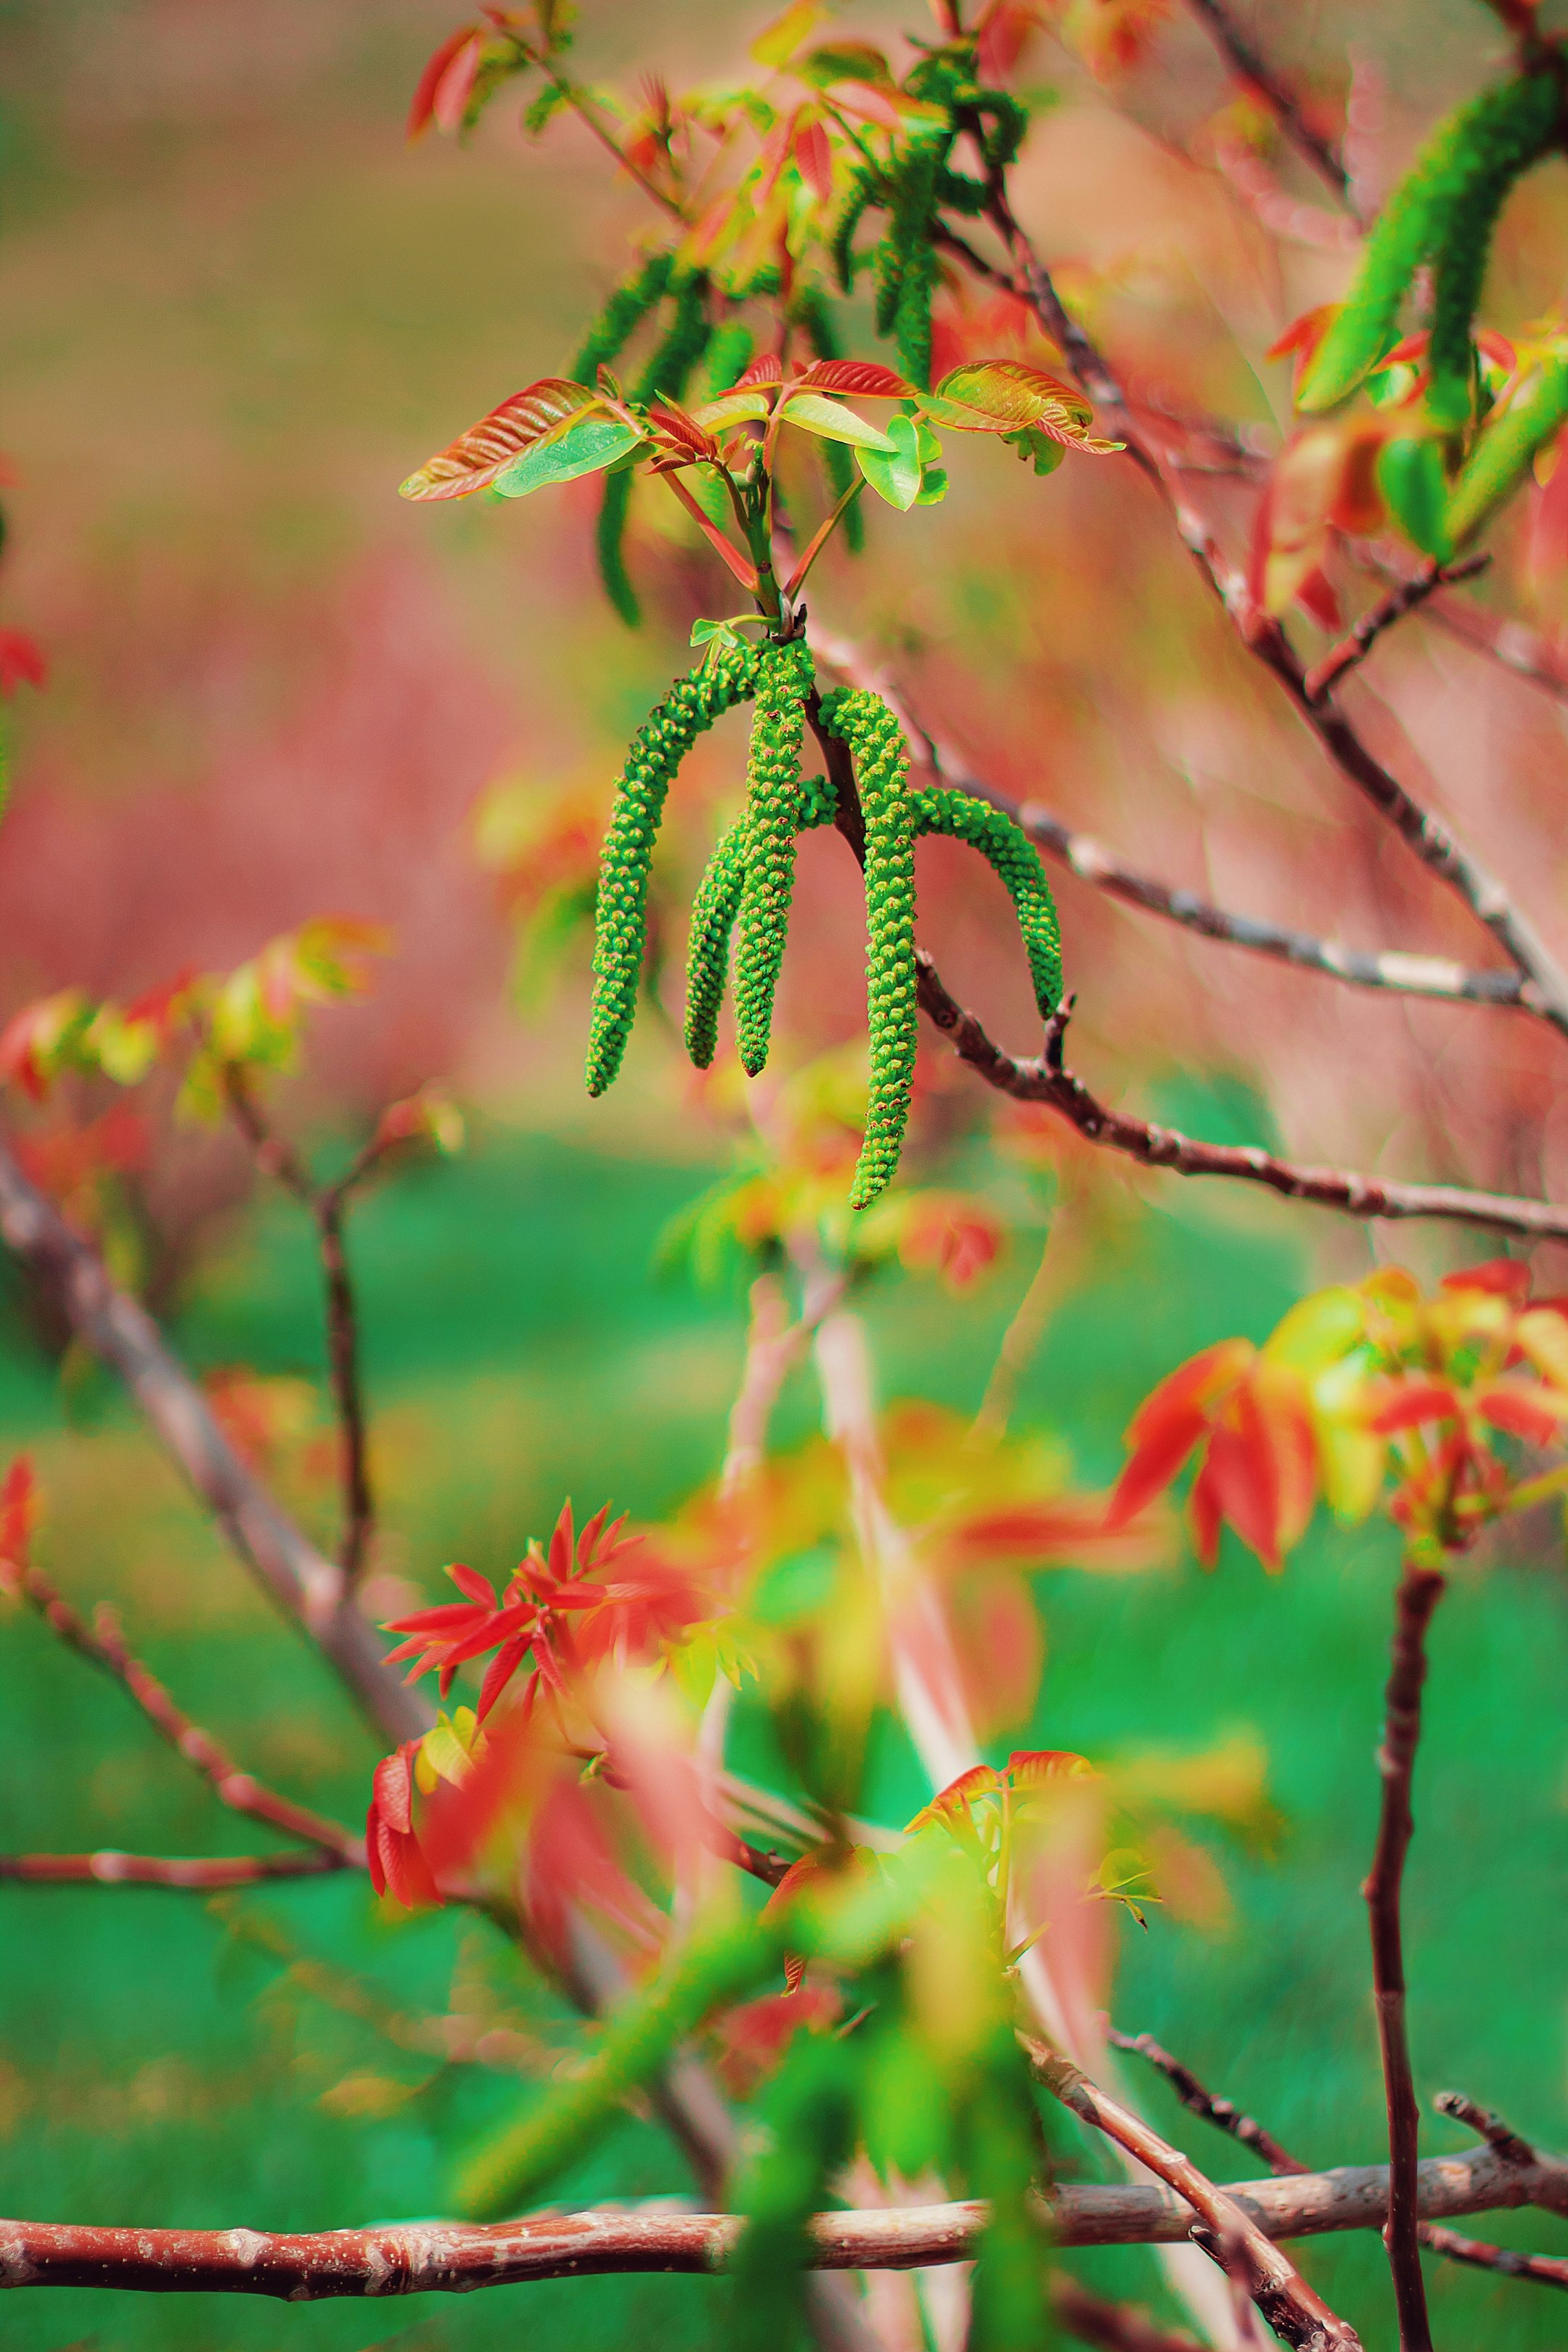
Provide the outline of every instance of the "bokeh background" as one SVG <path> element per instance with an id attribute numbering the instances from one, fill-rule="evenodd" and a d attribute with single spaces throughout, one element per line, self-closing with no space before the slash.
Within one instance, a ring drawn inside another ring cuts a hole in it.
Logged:
<path id="1" fill-rule="evenodd" d="M 608 613 L 592 558 L 593 485 L 514 508 L 400 505 L 396 482 L 523 382 L 562 366 L 646 224 L 573 124 L 531 147 L 504 107 L 462 148 L 404 144 L 402 121 L 442 0 L 6 0 L 0 7 L 0 437 L 15 479 L 0 617 L 45 646 L 47 693 L 17 698 L 15 803 L 0 844 L 0 1013 L 51 988 L 129 995 L 190 962 L 221 971 L 321 911 L 389 923 L 398 939 L 373 996 L 322 1013 L 286 1116 L 329 1165 L 383 1104 L 429 1079 L 468 1116 L 460 1158 L 418 1166 L 367 1199 L 353 1228 L 384 1507 L 373 1591 L 388 1611 L 448 1559 L 502 1573 L 565 1495 L 668 1513 L 717 1467 L 745 1333 L 739 1278 L 700 1286 L 660 1249 L 669 1225 L 727 1165 L 734 1120 L 649 1020 L 640 1024 L 625 1079 L 591 1107 L 580 1090 L 586 955 L 516 990 L 506 878 L 478 811 L 607 791 L 620 745 L 682 659 L 693 617 L 729 608 L 703 558 L 651 506 L 634 519 L 632 561 L 650 618 L 636 636 Z M 321 2228 L 443 2210 L 452 2160 L 515 2097 L 504 2066 L 436 2063 L 410 2021 L 455 2011 L 535 2065 L 568 2028 L 481 1927 L 443 1916 L 399 1924 L 330 1880 L 220 1904 L 151 1891 L 0 1888 L 0 2210 L 57 2219 Z M 858 564 L 834 556 L 813 608 L 853 630 L 998 783 L 1076 820 L 1167 878 L 1352 942 L 1485 956 L 1483 941 L 1334 778 L 1211 610 L 1152 499 L 1113 461 L 1074 460 L 1038 486 L 992 450 L 963 451 L 945 506 L 875 520 Z M 1277 1581 L 1228 1549 L 1211 1580 L 1178 1549 L 1136 1579 L 1059 1573 L 1037 1581 L 1047 1634 L 1036 1742 L 1103 1755 L 1197 1751 L 1229 1738 L 1261 1743 L 1279 1832 L 1269 1843 L 1211 1841 L 1221 1892 L 1125 1928 L 1118 2020 L 1147 2028 L 1314 2162 L 1378 2151 L 1374 2043 L 1357 1893 L 1375 1806 L 1372 1764 L 1391 1556 L 1378 1534 L 1318 1531 Z M 972 1415 L 1057 1203 L 1040 1344 L 1018 1379 L 1016 1420 L 1060 1435 L 1087 1481 L 1113 1471 L 1138 1399 L 1179 1358 L 1212 1338 L 1259 1336 L 1309 1282 L 1357 1272 L 1374 1251 L 1432 1271 L 1483 1253 L 1462 1236 L 1371 1234 L 1269 1202 L 1137 1178 L 1008 1127 L 999 1159 L 983 1140 L 994 1105 L 932 1053 L 921 1172 L 974 1182 L 1013 1229 L 989 1280 L 963 1296 L 892 1269 L 866 1296 L 887 1396 Z M 1510 1016 L 1354 994 L 1162 928 L 1061 883 L 1078 1054 L 1106 1091 L 1219 1139 L 1279 1141 L 1310 1158 L 1564 1196 L 1568 1159 L 1550 1044 Z M 1439 1625 L 1410 1905 L 1417 2080 L 1497 2104 L 1549 2145 L 1568 2139 L 1562 1955 L 1568 1593 L 1553 1528 L 1527 1530 L 1457 1589 Z M 1266 347 L 1297 310 L 1339 290 L 1342 248 L 1279 241 L 1215 168 L 1203 130 L 1228 94 L 1212 53 L 1183 16 L 1114 87 L 1042 42 L 1024 79 L 1055 103 L 1020 173 L 1020 202 L 1041 246 L 1144 395 L 1239 421 L 1264 456 L 1278 445 L 1285 372 Z M 83 1606 L 107 1599 L 187 1707 L 304 1801 L 353 1815 L 376 1750 L 323 1670 L 277 1624 L 100 1375 L 68 1352 L 14 1283 L 0 1328 L 0 1435 L 34 1451 L 50 1501 L 43 1559 Z M 273 1467 L 324 1535 L 322 1354 L 307 1236 L 224 1139 L 175 1125 L 157 1087 L 99 1206 L 207 1375 L 271 1385 Z M 0 2347 L 476 2347 L 721 2341 L 722 2289 L 668 2279 L 291 2309 L 84 2294 L 0 2297 Z M 1483 845 L 1563 944 L 1563 706 L 1413 622 L 1352 689 L 1369 738 Z M 0 1843 L 8 1848 L 238 1852 L 254 1843 L 29 1617 L 0 1618 Z M 1442 108 L 1496 61 L 1490 18 L 1460 2 L 1247 16 L 1331 119 L 1353 55 L 1367 101 L 1358 165 L 1385 186 Z M 858 1034 L 857 888 L 838 844 L 806 843 L 784 1002 L 795 1060 Z M 581 49 L 589 70 L 677 86 L 743 69 L 764 9 L 588 5 Z M 1027 999 L 996 898 L 938 853 L 922 865 L 922 926 L 945 973 L 1010 1042 L 1028 1043 Z M 1561 293 L 1568 175 L 1546 167 L 1516 201 L 1488 306 L 1505 328 Z M 1543 2347 L 1561 2324 L 1548 2296 L 1451 2269 L 1435 2271 L 1443 2341 Z M 1476 596 L 1552 640 L 1560 585 L 1528 504 Z M 679 2160 L 652 2129 L 629 2123 L 574 2197 L 681 2192 Z M 1362 2318 L 1371 2352 L 1393 2342 L 1371 2238 L 1312 2248 L 1310 2274 Z M 695 765 L 676 857 L 693 863 L 737 785 L 734 730 L 719 730 Z M 106 1098 L 62 1101 L 16 1119 L 37 1154 L 101 1117 Z M 888 1741 L 878 1810 L 901 1820 L 921 1795 L 913 1759 Z M 1082 2257 L 1084 2274 L 1153 2299 L 1143 2255 Z M 1204 488 L 1238 547 L 1251 490 Z M 781 1442 L 811 1428 L 804 1379 L 786 1393 Z M 1567 2245 L 1539 2216 L 1495 2233 Z M 891 30 L 889 12 L 854 11 L 856 31 Z"/>

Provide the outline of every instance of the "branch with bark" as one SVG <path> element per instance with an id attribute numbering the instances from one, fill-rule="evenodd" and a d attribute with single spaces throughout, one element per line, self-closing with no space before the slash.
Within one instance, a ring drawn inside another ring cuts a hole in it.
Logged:
<path id="1" fill-rule="evenodd" d="M 744 2224 L 733 2215 L 681 2211 L 660 2209 L 549 2214 L 486 2226 L 433 2221 L 298 2235 L 235 2228 L 219 2231 L 156 2230 L 0 2221 L 0 2288 L 51 2285 L 255 2294 L 294 2299 L 467 2290 L 560 2277 L 647 2272 L 710 2273 L 722 2269 Z M 818 2215 L 810 2227 L 809 2263 L 819 2270 L 911 2269 L 973 2259 L 988 2217 L 984 2204 L 963 2201 L 926 2207 L 856 2209 Z M 1223 2194 L 1269 2242 L 1382 2226 L 1390 2190 L 1388 2167 L 1377 2165 L 1226 2184 Z M 1568 2215 L 1568 2161 L 1539 2151 L 1524 2168 L 1488 2145 L 1457 2157 L 1424 2159 L 1416 2175 L 1419 2211 L 1428 2220 L 1530 2207 Z M 1180 2243 L 1190 2236 L 1194 2210 L 1188 2199 L 1166 2185 L 1066 2186 L 1056 2188 L 1046 2209 L 1054 2241 L 1064 2247 Z"/>

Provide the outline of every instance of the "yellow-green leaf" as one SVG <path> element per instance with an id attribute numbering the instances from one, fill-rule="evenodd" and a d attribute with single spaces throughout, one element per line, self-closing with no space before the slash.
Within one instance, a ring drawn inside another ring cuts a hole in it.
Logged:
<path id="1" fill-rule="evenodd" d="M 795 394 L 785 403 L 782 412 L 784 421 L 816 436 L 891 455 L 896 445 L 880 430 L 851 410 L 823 394 L 806 392 Z"/>

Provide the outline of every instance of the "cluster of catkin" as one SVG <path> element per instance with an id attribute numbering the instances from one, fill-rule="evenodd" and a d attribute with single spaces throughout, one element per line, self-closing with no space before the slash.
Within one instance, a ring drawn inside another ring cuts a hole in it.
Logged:
<path id="1" fill-rule="evenodd" d="M 753 647 L 732 644 L 673 688 L 635 737 L 620 782 L 601 861 L 594 964 L 595 982 L 586 1082 L 598 1095 L 617 1074 L 635 1015 L 644 960 L 650 857 L 669 785 L 689 744 L 726 710 L 747 699 L 753 703 L 745 809 L 720 840 L 694 898 L 690 926 L 685 1039 L 695 1065 L 711 1064 L 732 947 L 737 1050 L 749 1075 L 764 1068 L 793 897 L 797 835 L 836 819 L 836 793 L 826 779 L 803 777 L 802 759 L 815 674 L 804 639 Z M 966 841 L 984 856 L 1009 891 L 1018 919 L 1040 1012 L 1048 1018 L 1060 1002 L 1062 977 L 1057 911 L 1037 852 L 1017 825 L 990 804 L 953 789 L 910 789 L 903 730 L 887 705 L 871 692 L 839 690 L 820 699 L 817 723 L 849 747 L 864 817 L 869 1082 L 867 1129 L 851 1190 L 851 1206 L 868 1206 L 895 1174 L 907 1123 L 917 1044 L 914 845 L 921 835 L 942 834 Z"/>

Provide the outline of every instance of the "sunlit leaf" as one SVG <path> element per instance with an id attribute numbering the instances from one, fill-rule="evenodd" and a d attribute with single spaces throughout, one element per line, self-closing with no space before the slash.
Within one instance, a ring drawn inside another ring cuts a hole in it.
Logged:
<path id="1" fill-rule="evenodd" d="M 792 0 L 792 4 L 751 43 L 750 55 L 755 62 L 769 68 L 786 65 L 808 37 L 825 12 L 825 0 Z"/>
<path id="2" fill-rule="evenodd" d="M 400 495 L 410 499 L 427 500 L 462 497 L 489 486 L 513 459 L 561 429 L 576 415 L 600 405 L 597 394 L 568 380 L 545 378 L 523 388 L 428 461 L 401 485 Z"/>
<path id="3" fill-rule="evenodd" d="M 903 511 L 914 506 L 921 490 L 923 475 L 913 423 L 908 416 L 899 415 L 890 420 L 888 429 L 889 452 L 861 446 L 856 453 L 857 462 L 868 485 L 884 501 Z"/>
<path id="4" fill-rule="evenodd" d="M 885 53 L 869 43 L 845 40 L 820 44 L 794 63 L 794 72 L 815 87 L 826 89 L 842 81 L 890 86 L 893 78 Z"/>
<path id="5" fill-rule="evenodd" d="M 853 411 L 819 394 L 809 392 L 794 394 L 784 402 L 782 412 L 784 421 L 817 437 L 849 444 L 860 448 L 892 454 L 896 446 L 886 435 Z"/>
<path id="6" fill-rule="evenodd" d="M 913 399 L 916 389 L 896 372 L 879 363 L 855 360 L 818 360 L 794 380 L 793 391 L 831 393 L 860 398 Z"/>
<path id="7" fill-rule="evenodd" d="M 1074 388 L 1022 361 L 995 360 L 965 363 L 944 376 L 932 392 L 917 394 L 922 408 L 937 425 L 949 429 L 1002 435 L 1034 427 L 1079 446 L 1109 449 L 1119 445 L 1095 443 L 1086 438 L 1093 414 L 1091 405 Z"/>
<path id="8" fill-rule="evenodd" d="M 596 415 L 584 417 L 558 437 L 544 441 L 516 458 L 496 476 L 492 488 L 498 497 L 510 499 L 527 496 L 539 489 L 604 470 L 646 443 L 637 428 L 616 417 Z"/>
<path id="9" fill-rule="evenodd" d="M 772 403 L 766 392 L 754 390 L 732 390 L 692 412 L 692 422 L 710 434 L 722 435 L 737 425 L 747 422 L 765 420 L 771 413 Z"/>
<path id="10" fill-rule="evenodd" d="M 406 136 L 410 141 L 417 139 L 435 121 L 443 129 L 454 128 L 453 107 L 459 123 L 478 65 L 481 37 L 477 27 L 465 24 L 440 45 L 426 62 L 415 92 L 406 124 Z"/>

